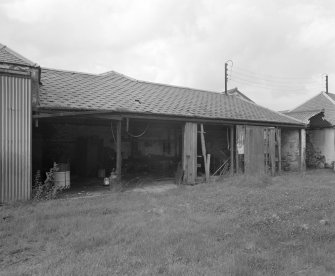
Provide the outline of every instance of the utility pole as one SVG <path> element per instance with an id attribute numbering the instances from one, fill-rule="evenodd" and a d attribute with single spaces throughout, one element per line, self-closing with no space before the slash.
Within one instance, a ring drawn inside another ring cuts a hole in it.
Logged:
<path id="1" fill-rule="evenodd" d="M 228 75 L 228 64 L 226 61 L 225 66 L 225 95 L 228 95 L 227 90 Z"/>
<path id="2" fill-rule="evenodd" d="M 326 92 L 328 95 L 328 75 L 325 76 L 326 80 Z"/>

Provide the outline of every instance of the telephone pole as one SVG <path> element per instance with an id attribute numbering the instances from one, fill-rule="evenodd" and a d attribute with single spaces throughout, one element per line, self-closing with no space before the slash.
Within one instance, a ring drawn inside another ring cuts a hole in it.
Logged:
<path id="1" fill-rule="evenodd" d="M 228 95 L 227 90 L 228 75 L 228 64 L 226 61 L 225 66 L 225 95 Z"/>
<path id="2" fill-rule="evenodd" d="M 325 76 L 326 80 L 326 92 L 328 95 L 328 75 Z"/>

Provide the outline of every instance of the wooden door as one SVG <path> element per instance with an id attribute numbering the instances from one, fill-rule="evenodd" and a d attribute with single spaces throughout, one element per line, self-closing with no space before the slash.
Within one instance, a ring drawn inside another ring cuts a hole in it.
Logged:
<path id="1" fill-rule="evenodd" d="M 245 165 L 245 173 L 251 175 L 259 175 L 264 174 L 265 170 L 264 153 L 264 127 L 260 126 L 246 126 L 245 141 L 244 159 Z"/>

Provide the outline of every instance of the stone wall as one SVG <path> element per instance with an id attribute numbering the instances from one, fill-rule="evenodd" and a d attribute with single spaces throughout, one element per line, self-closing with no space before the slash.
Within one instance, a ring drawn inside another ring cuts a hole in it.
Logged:
<path id="1" fill-rule="evenodd" d="M 311 144 L 315 156 L 319 156 L 318 160 L 319 159 L 323 159 L 323 164 L 319 164 L 319 165 L 328 167 L 332 166 L 332 164 L 335 160 L 335 144 L 334 146 L 335 138 L 335 132 L 333 128 L 325 128 L 323 129 L 319 129 L 309 130 L 308 133 L 309 139 L 308 139 L 310 144 Z"/>
<path id="2" fill-rule="evenodd" d="M 300 167 L 300 150 L 299 131 L 301 130 L 293 129 L 282 129 L 281 134 L 281 143 L 282 165 L 282 169 L 285 171 L 298 171 Z M 305 138 L 301 140 L 305 141 Z M 303 148 L 305 148 L 305 145 L 303 145 Z M 305 133 L 304 130 L 303 133 Z"/>

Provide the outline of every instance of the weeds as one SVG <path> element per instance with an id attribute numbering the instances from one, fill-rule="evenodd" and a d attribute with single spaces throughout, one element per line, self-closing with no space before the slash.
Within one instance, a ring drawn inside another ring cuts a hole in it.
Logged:
<path id="1" fill-rule="evenodd" d="M 35 175 L 33 183 L 32 198 L 34 200 L 47 200 L 54 199 L 58 196 L 57 195 L 63 188 L 56 185 L 54 176 L 55 175 L 53 174 L 59 170 L 56 163 L 54 163 L 54 165 L 46 174 L 46 178 L 44 182 L 42 180 L 40 171 L 38 170 Z"/>

